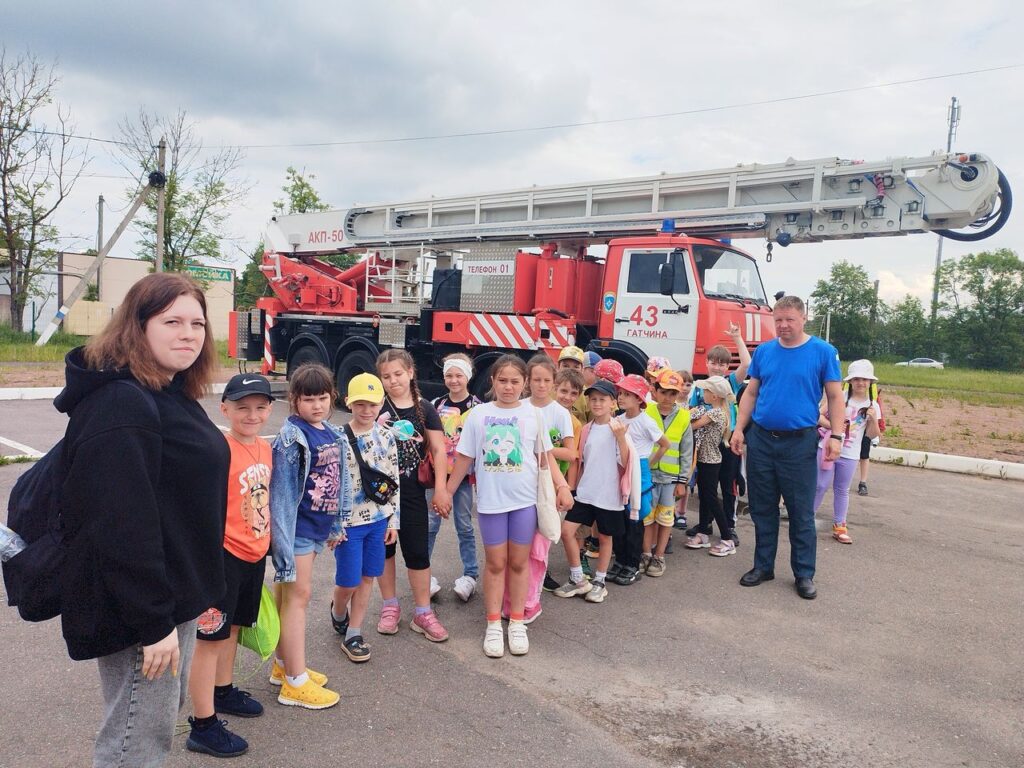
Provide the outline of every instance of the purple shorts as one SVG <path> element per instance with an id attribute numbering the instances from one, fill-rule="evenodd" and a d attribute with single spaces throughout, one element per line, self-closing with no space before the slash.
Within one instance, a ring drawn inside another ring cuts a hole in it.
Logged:
<path id="1" fill-rule="evenodd" d="M 478 523 L 483 543 L 485 547 L 504 545 L 508 541 L 521 545 L 531 545 L 537 526 L 537 513 L 536 506 L 531 506 L 502 513 L 492 513 L 478 514 Z"/>

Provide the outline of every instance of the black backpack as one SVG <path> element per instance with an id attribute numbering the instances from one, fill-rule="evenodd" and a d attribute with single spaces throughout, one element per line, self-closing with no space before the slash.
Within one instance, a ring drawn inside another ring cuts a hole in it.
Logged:
<path id="1" fill-rule="evenodd" d="M 363 490 L 367 498 L 378 504 L 385 504 L 391 501 L 398 487 L 398 483 L 385 473 L 366 464 L 359 449 L 356 437 L 350 425 L 346 424 L 344 428 L 355 459 L 358 466 Z"/>
<path id="2" fill-rule="evenodd" d="M 17 608 L 23 620 L 35 622 L 45 621 L 61 614 L 61 577 L 66 549 L 64 525 L 62 519 L 62 492 L 68 469 L 64 455 L 65 443 L 62 439 L 15 482 L 9 498 L 7 525 L 26 542 L 26 548 L 2 565 L 3 577 L 9 605 Z M 115 380 L 131 385 L 145 393 L 155 411 L 157 406 L 149 390 L 131 379 Z"/>

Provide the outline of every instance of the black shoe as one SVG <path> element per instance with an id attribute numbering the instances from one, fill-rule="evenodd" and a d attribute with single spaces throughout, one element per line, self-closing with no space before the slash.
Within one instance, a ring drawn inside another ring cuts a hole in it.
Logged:
<path id="1" fill-rule="evenodd" d="M 743 575 L 740 580 L 740 585 L 750 587 L 758 585 L 765 581 L 773 580 L 775 577 L 773 571 L 764 571 L 755 567 Z"/>
<path id="2" fill-rule="evenodd" d="M 621 573 L 623 566 L 617 561 L 613 561 L 606 574 L 606 581 L 611 581 L 615 583 L 615 578 Z"/>
<path id="3" fill-rule="evenodd" d="M 245 718 L 257 717 L 263 714 L 264 709 L 261 703 L 251 697 L 251 693 L 233 686 L 226 695 L 214 695 L 214 708 L 216 713 L 232 715 Z"/>
<path id="4" fill-rule="evenodd" d="M 342 649 L 351 661 L 358 663 L 369 661 L 371 654 L 370 649 L 365 643 L 361 635 L 355 635 L 343 643 Z"/>
<path id="5" fill-rule="evenodd" d="M 671 534 L 666 545 L 665 554 L 673 554 L 673 548 L 672 539 Z"/>
<path id="6" fill-rule="evenodd" d="M 218 719 L 211 725 L 202 729 L 196 727 L 194 718 L 189 717 L 188 721 L 191 726 L 191 730 L 185 746 L 188 750 L 214 756 L 227 758 L 242 755 L 247 751 L 249 746 L 246 740 L 226 729 L 226 722 Z"/>
<path id="7" fill-rule="evenodd" d="M 627 586 L 636 582 L 640 576 L 640 572 L 635 568 L 624 565 L 614 579 L 614 583 L 621 586 Z"/>
<path id="8" fill-rule="evenodd" d="M 687 527 L 687 520 L 685 516 L 676 518 L 673 527 L 676 529 L 685 531 Z"/>
<path id="9" fill-rule="evenodd" d="M 694 526 L 690 527 L 685 530 L 686 537 L 691 537 L 703 532 L 699 524 Z"/>
<path id="10" fill-rule="evenodd" d="M 349 627 L 349 617 L 347 613 L 344 619 L 339 621 L 334 617 L 333 606 L 333 601 L 331 602 L 330 615 L 331 621 L 334 631 L 344 638 Z"/>
<path id="11" fill-rule="evenodd" d="M 866 482 L 859 482 L 858 487 L 858 495 L 863 496 L 868 496 L 868 488 Z"/>
<path id="12" fill-rule="evenodd" d="M 734 528 L 730 533 L 730 537 L 736 547 L 738 547 L 740 543 L 740 540 Z"/>
<path id="13" fill-rule="evenodd" d="M 799 596 L 804 599 L 811 600 L 815 599 L 817 595 L 817 590 L 811 578 L 797 578 L 795 582 L 796 590 Z"/>
<path id="14" fill-rule="evenodd" d="M 543 590 L 547 592 L 553 592 L 561 586 L 556 580 L 551 577 L 550 573 L 546 573 L 543 584 Z"/>

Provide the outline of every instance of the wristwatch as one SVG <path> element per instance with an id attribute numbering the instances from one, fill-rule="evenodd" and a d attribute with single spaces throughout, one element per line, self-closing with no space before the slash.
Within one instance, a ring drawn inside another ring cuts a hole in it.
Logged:
<path id="1" fill-rule="evenodd" d="M 831 434 L 830 437 L 831 439 L 836 440 L 843 441 L 844 439 L 844 435 L 840 434 Z"/>

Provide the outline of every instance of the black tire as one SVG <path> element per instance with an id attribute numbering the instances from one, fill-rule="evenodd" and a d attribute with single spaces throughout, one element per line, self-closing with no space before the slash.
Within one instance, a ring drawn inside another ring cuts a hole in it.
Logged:
<path id="1" fill-rule="evenodd" d="M 287 369 L 287 377 L 290 379 L 294 371 L 300 366 L 307 363 L 318 363 L 326 366 L 326 362 L 323 358 L 318 348 L 311 344 L 308 344 L 299 348 L 292 352 L 288 360 Z"/>
<path id="2" fill-rule="evenodd" d="M 344 401 L 349 382 L 352 378 L 361 373 L 372 373 L 376 375 L 376 358 L 368 351 L 361 349 L 355 349 L 343 354 L 338 363 L 336 378 L 340 406 L 344 407 Z"/>

